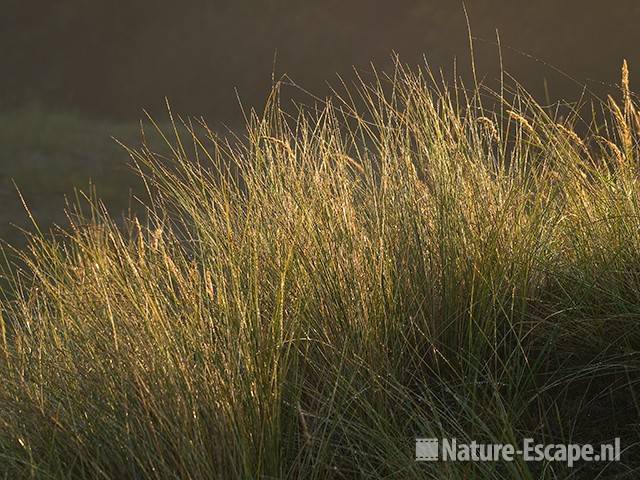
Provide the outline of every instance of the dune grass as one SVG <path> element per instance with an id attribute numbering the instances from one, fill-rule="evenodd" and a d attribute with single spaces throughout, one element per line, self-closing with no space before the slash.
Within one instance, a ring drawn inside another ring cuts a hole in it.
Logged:
<path id="1" fill-rule="evenodd" d="M 188 121 L 166 136 L 170 157 L 144 147 L 128 151 L 149 188 L 148 219 L 132 219 L 123 231 L 96 201 L 71 214 L 72 228 L 56 236 L 34 235 L 22 255 L 23 267 L 6 269 L 11 286 L 2 305 L 0 362 L 0 470 L 5 478 L 102 479 L 317 478 L 590 478 L 637 474 L 640 355 L 640 187 L 638 183 L 640 118 L 624 75 L 621 99 L 600 105 L 601 119 L 578 136 L 578 113 L 562 118 L 517 88 L 510 95 L 445 87 L 427 73 L 398 66 L 395 75 L 340 92 L 324 104 L 291 116 L 282 111 L 276 86 L 263 115 L 249 118 L 247 138 L 237 142 L 195 133 Z M 570 469 L 561 463 L 415 463 L 414 437 L 456 437 L 460 440 L 518 444 L 526 436 L 544 443 L 604 443 L 622 437 L 622 462 L 580 464 Z"/>

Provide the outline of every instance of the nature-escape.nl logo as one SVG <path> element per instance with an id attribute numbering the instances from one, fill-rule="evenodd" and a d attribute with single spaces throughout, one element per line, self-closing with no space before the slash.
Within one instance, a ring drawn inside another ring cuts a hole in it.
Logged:
<path id="1" fill-rule="evenodd" d="M 512 444 L 501 444 L 479 443 L 474 440 L 468 443 L 458 442 L 456 438 L 416 438 L 415 449 L 415 461 L 487 462 L 494 462 L 501 461 L 512 462 L 517 457 L 521 457 L 525 461 L 540 462 L 538 461 L 565 462 L 571 468 L 577 461 L 594 462 L 615 462 L 620 461 L 621 444 L 619 438 L 615 438 L 613 443 L 602 444 L 595 446 L 591 444 L 543 444 L 537 443 L 531 438 L 525 438 L 519 446 Z"/>

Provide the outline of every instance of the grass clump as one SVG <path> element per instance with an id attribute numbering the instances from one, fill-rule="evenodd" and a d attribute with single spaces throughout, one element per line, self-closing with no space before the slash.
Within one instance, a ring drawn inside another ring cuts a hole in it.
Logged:
<path id="1" fill-rule="evenodd" d="M 2 306 L 2 341 L 0 349 L 0 464 L 6 478 L 561 478 L 633 474 L 638 412 L 640 276 L 638 113 L 627 85 L 622 103 L 603 108 L 606 118 L 580 137 L 574 130 L 577 112 L 563 121 L 519 89 L 510 98 L 438 85 L 426 74 L 398 66 L 394 78 L 361 85 L 350 93 L 338 94 L 320 108 L 290 117 L 280 107 L 276 87 L 263 116 L 252 115 L 244 141 L 229 142 L 209 132 L 199 136 L 187 121 L 166 140 L 172 155 L 159 155 L 147 147 L 130 151 L 150 191 L 148 219 L 121 229 L 96 202 L 72 216 L 72 228 L 61 238 L 32 237 L 21 268 L 7 272 L 12 286 Z M 619 436 L 625 449 L 620 464 L 579 464 L 571 469 L 560 463 L 415 463 L 415 436 L 519 444 L 525 436 L 543 443 L 606 443 Z"/>

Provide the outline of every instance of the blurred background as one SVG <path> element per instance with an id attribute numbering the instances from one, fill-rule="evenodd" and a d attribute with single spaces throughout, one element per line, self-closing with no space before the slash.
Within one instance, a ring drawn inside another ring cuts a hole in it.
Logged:
<path id="1" fill-rule="evenodd" d="M 243 124 L 236 91 L 245 107 L 261 107 L 271 86 L 272 72 L 278 77 L 286 74 L 298 84 L 321 97 L 328 92 L 328 84 L 338 85 L 337 75 L 351 79 L 354 65 L 366 76 L 371 61 L 383 70 L 392 64 L 392 52 L 397 52 L 404 63 L 419 64 L 427 60 L 433 69 L 443 68 L 449 76 L 455 58 L 459 76 L 470 79 L 467 26 L 461 1 L 453 0 L 308 0 L 218 0 L 152 1 L 74 0 L 44 1 L 2 0 L 0 28 L 0 237 L 15 242 L 20 237 L 14 225 L 27 228 L 28 222 L 16 193 L 15 182 L 44 229 L 54 222 L 63 222 L 64 196 L 77 187 L 86 188 L 91 179 L 103 199 L 116 212 L 128 207 L 130 192 L 139 188 L 127 166 L 128 157 L 110 136 L 132 145 L 139 144 L 138 123 L 145 109 L 161 120 L 166 118 L 165 96 L 176 113 L 205 117 L 213 128 L 238 128 Z M 632 89 L 640 71 L 640 2 L 636 0 L 467 0 L 467 8 L 473 34 L 479 78 L 492 85 L 500 75 L 496 31 L 500 33 L 505 69 L 542 101 L 577 101 L 583 84 L 596 94 L 609 93 L 619 80 L 622 58 L 630 62 Z"/>

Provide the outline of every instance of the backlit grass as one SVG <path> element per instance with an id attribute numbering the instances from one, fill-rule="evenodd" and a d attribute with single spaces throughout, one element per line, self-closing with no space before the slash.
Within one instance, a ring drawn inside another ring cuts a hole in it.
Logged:
<path id="1" fill-rule="evenodd" d="M 73 225 L 64 236 L 33 236 L 23 256 L 24 267 L 6 270 L 12 287 L 2 304 L 0 363 L 0 468 L 6 478 L 202 479 L 217 478 L 555 478 L 630 475 L 637 469 L 640 293 L 640 186 L 638 182 L 640 118 L 624 75 L 620 98 L 604 103 L 584 135 L 576 112 L 562 118 L 521 91 L 502 96 L 478 89 L 447 89 L 422 72 L 399 67 L 393 77 L 338 93 L 319 108 L 289 116 L 280 108 L 276 86 L 263 115 L 250 117 L 247 137 L 239 142 L 196 133 L 188 121 L 165 134 L 172 153 L 168 158 L 144 147 L 129 151 L 150 192 L 148 219 L 132 219 L 124 230 L 109 218 L 97 201 L 72 215 Z M 570 470 L 561 463 L 415 463 L 414 437 L 456 437 L 460 440 L 518 444 L 526 436 L 545 443 L 604 443 L 621 436 L 623 450 L 621 464 L 579 464 Z"/>

